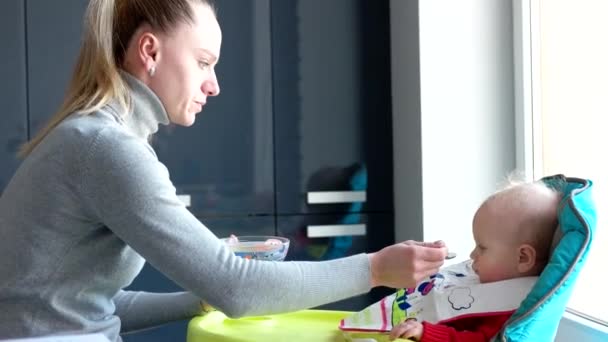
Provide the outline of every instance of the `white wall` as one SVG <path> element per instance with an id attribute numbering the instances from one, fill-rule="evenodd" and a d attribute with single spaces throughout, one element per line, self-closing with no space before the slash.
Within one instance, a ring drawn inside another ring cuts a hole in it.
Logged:
<path id="1" fill-rule="evenodd" d="M 429 241 L 440 239 L 446 241 L 451 250 L 458 253 L 457 262 L 466 259 L 474 245 L 471 232 L 471 222 L 474 212 L 483 199 L 497 188 L 509 172 L 515 169 L 515 152 L 513 70 L 513 31 L 511 2 L 502 0 L 435 0 L 413 1 L 391 0 L 391 12 L 395 185 L 396 240 L 421 239 Z"/>

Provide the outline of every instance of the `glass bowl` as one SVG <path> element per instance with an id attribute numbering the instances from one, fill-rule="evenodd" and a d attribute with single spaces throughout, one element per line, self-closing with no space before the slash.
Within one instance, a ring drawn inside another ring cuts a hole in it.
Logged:
<path id="1" fill-rule="evenodd" d="M 248 259 L 272 261 L 281 261 L 285 259 L 289 246 L 290 241 L 287 238 L 274 236 L 233 236 L 220 239 L 227 244 L 236 255 Z"/>

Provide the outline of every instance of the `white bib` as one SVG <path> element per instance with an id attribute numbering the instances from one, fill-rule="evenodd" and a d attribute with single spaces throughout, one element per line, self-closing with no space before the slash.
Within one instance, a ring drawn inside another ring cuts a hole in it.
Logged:
<path id="1" fill-rule="evenodd" d="M 539 277 L 526 277 L 481 284 L 478 277 L 471 267 L 472 260 L 442 268 L 439 273 L 430 277 L 414 288 L 398 290 L 395 294 L 385 297 L 380 301 L 353 315 L 342 320 L 340 324 L 340 329 L 348 331 L 378 331 L 383 332 L 390 331 L 392 327 L 408 319 L 438 323 L 471 316 L 484 316 L 516 310 L 534 285 Z"/>

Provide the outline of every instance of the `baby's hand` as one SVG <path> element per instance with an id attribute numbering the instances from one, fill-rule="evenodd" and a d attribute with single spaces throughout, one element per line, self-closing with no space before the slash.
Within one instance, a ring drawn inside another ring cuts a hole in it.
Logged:
<path id="1" fill-rule="evenodd" d="M 413 339 L 419 341 L 422 335 L 423 331 L 423 325 L 419 322 L 413 319 L 410 319 L 405 321 L 394 327 L 391 331 L 389 336 L 389 340 L 392 341 L 400 337 Z"/>

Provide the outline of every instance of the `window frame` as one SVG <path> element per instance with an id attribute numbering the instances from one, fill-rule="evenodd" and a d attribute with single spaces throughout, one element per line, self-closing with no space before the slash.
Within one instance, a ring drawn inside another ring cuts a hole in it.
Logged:
<path id="1" fill-rule="evenodd" d="M 540 94 L 540 56 L 533 48 L 540 46 L 539 35 L 540 0 L 513 0 L 514 78 L 514 94 L 516 150 L 516 166 L 527 180 L 538 179 L 542 172 L 542 130 L 534 128 L 541 127 L 541 100 L 535 99 L 534 94 Z M 601 321 L 588 316 L 577 310 L 566 308 L 566 311 L 562 317 L 555 341 L 563 341 L 582 340 L 592 342 L 606 341 L 608 337 L 608 325 L 604 325 Z"/>

